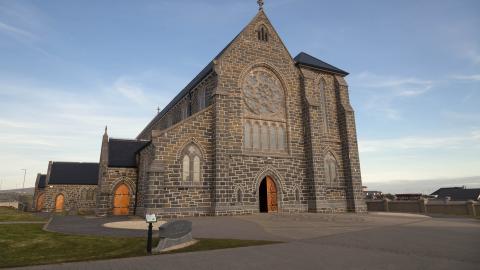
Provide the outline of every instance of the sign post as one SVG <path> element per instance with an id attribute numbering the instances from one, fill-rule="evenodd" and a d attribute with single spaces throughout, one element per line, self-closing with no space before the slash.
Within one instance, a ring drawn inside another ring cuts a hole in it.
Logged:
<path id="1" fill-rule="evenodd" d="M 152 253 L 152 235 L 153 223 L 157 222 L 157 219 L 155 214 L 147 214 L 146 217 L 146 222 L 148 223 L 148 227 L 147 246 L 147 252 L 150 256 Z"/>

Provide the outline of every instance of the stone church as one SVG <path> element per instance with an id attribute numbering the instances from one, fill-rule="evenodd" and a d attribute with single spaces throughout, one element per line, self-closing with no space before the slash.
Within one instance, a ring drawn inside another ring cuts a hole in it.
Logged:
<path id="1" fill-rule="evenodd" d="M 44 190 L 54 190 L 43 198 L 44 210 L 53 210 L 57 196 L 63 195 L 60 209 L 90 209 L 98 215 L 143 215 L 151 212 L 165 218 L 187 216 L 220 215 L 237 215 L 264 212 L 316 212 L 321 213 L 344 212 L 366 212 L 366 206 L 363 198 L 354 113 L 349 101 L 348 86 L 345 80 L 348 73 L 303 52 L 293 59 L 263 10 L 263 3 L 259 0 L 260 10 L 247 26 L 140 132 L 136 139 L 127 140 L 109 138 L 106 129 L 103 138 L 97 177 L 86 178 L 58 188 L 56 184 L 49 183 L 49 171 L 44 182 Z M 84 203 L 79 189 L 93 183 L 95 200 L 93 204 Z"/>

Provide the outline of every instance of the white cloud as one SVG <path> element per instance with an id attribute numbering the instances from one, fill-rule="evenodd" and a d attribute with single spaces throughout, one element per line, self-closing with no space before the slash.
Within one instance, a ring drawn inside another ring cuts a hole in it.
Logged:
<path id="1" fill-rule="evenodd" d="M 368 88 L 372 88 L 376 89 L 381 88 L 386 92 L 390 92 L 392 95 L 402 97 L 411 97 L 420 95 L 432 89 L 434 82 L 430 80 L 425 80 L 412 77 L 383 76 L 368 72 L 363 72 L 358 75 L 354 79 L 358 86 Z"/>
<path id="2" fill-rule="evenodd" d="M 32 39 L 36 37 L 33 33 L 30 32 L 7 24 L 0 21 L 0 31 L 9 34 L 11 34 L 17 37 L 22 37 Z"/>
<path id="3" fill-rule="evenodd" d="M 140 85 L 132 83 L 125 78 L 120 78 L 115 81 L 113 88 L 115 91 L 121 94 L 128 99 L 138 104 L 144 104 L 147 100 L 145 96 L 144 91 Z"/>
<path id="4" fill-rule="evenodd" d="M 366 140 L 359 140 L 359 150 L 361 153 L 384 152 L 389 152 L 409 150 L 432 149 L 461 148 L 460 147 L 480 147 L 480 130 L 475 130 L 470 133 L 462 136 L 428 137 L 413 136 L 407 137 L 388 139 Z"/>
<path id="5" fill-rule="evenodd" d="M 480 74 L 475 74 L 471 75 L 456 75 L 452 76 L 452 78 L 457 80 L 474 81 L 480 81 Z"/>

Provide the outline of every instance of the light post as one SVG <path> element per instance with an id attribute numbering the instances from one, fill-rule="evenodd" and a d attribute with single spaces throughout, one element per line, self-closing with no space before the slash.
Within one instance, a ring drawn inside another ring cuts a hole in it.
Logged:
<path id="1" fill-rule="evenodd" d="M 24 171 L 24 177 L 22 186 L 22 190 L 23 188 L 24 190 L 25 180 L 27 169 L 20 169 Z"/>

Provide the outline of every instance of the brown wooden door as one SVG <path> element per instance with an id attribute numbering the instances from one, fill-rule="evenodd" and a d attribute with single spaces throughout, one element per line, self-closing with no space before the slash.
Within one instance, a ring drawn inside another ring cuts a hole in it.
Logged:
<path id="1" fill-rule="evenodd" d="M 41 211 L 43 209 L 44 201 L 44 193 L 41 194 L 37 197 L 36 208 L 37 211 Z"/>
<path id="2" fill-rule="evenodd" d="M 120 184 L 115 191 L 114 196 L 114 202 L 113 215 L 128 215 L 129 211 L 130 195 L 128 187 L 124 184 Z"/>
<path id="3" fill-rule="evenodd" d="M 275 212 L 278 210 L 277 197 L 277 191 L 275 183 L 271 177 L 269 176 L 266 177 L 267 183 L 267 202 L 268 212 Z"/>
<path id="4" fill-rule="evenodd" d="M 60 194 L 56 197 L 55 206 L 55 211 L 60 212 L 62 212 L 64 208 L 64 195 Z"/>

